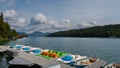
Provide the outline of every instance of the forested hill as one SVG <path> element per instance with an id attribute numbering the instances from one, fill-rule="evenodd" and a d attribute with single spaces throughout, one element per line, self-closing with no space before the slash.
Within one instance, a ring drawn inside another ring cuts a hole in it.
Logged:
<path id="1" fill-rule="evenodd" d="M 111 25 L 99 26 L 91 27 L 82 29 L 78 29 L 66 31 L 57 32 L 49 34 L 48 37 L 120 37 L 120 24 L 114 24 L 116 25 Z"/>
<path id="2" fill-rule="evenodd" d="M 6 39 L 7 41 L 8 38 L 12 38 L 17 36 L 18 34 L 15 29 L 11 29 L 10 25 L 6 22 L 4 21 L 4 17 L 2 16 L 4 16 L 1 12 L 0 17 L 0 40 Z"/>

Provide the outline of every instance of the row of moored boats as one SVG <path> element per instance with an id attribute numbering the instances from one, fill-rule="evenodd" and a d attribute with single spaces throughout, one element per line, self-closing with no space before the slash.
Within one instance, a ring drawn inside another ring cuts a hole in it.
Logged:
<path id="1" fill-rule="evenodd" d="M 88 58 L 87 56 L 75 55 L 64 52 L 51 50 L 47 49 L 37 48 L 29 46 L 19 45 L 17 44 L 13 47 L 12 48 L 14 49 L 26 52 L 32 54 L 37 55 L 35 56 L 43 57 L 47 59 L 53 59 L 59 62 L 60 62 L 74 66 L 79 67 L 83 67 L 91 65 L 100 60 L 98 59 L 100 58 Z M 110 65 L 106 67 L 106 68 L 110 67 Z"/>

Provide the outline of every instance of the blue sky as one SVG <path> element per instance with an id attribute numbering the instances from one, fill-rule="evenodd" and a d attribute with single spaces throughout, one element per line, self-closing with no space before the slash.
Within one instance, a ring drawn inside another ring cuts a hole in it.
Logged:
<path id="1" fill-rule="evenodd" d="M 6 15 L 5 17 L 5 21 L 9 22 L 13 29 L 14 28 L 18 30 L 16 31 L 22 31 L 31 32 L 38 31 L 47 32 L 64 31 L 62 30 L 77 29 L 92 26 L 98 25 L 111 24 L 120 24 L 120 14 L 119 16 L 120 10 L 120 4 L 119 6 L 120 0 L 0 0 L 0 12 L 2 12 Z"/>

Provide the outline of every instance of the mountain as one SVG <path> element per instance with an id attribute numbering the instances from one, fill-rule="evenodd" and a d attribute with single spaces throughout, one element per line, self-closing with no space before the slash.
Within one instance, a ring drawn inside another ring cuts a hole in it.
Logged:
<path id="1" fill-rule="evenodd" d="M 63 31 L 52 33 L 46 36 L 51 37 L 120 37 L 120 24 L 112 24 L 110 25 L 98 26 L 85 28 L 81 29 L 76 29 L 67 31 Z"/>
<path id="2" fill-rule="evenodd" d="M 34 32 L 28 35 L 29 36 L 38 36 L 42 37 L 48 35 L 50 33 L 46 33 L 35 31 L 37 32 Z"/>
<path id="3" fill-rule="evenodd" d="M 18 32 L 18 34 L 29 35 L 25 32 Z"/>

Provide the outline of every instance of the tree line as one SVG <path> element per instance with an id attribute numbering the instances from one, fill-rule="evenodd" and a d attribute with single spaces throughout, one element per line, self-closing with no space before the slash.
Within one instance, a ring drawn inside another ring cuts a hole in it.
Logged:
<path id="1" fill-rule="evenodd" d="M 49 34 L 48 37 L 120 37 L 120 24 L 114 24 L 110 25 L 98 26 L 86 28 L 81 29 L 77 29 L 66 31 L 62 31 Z"/>
<path id="2" fill-rule="evenodd" d="M 18 34 L 15 29 L 11 29 L 10 25 L 8 24 L 9 23 L 4 21 L 4 16 L 2 12 L 0 15 L 0 40 L 6 38 L 6 39 L 16 37 Z"/>

